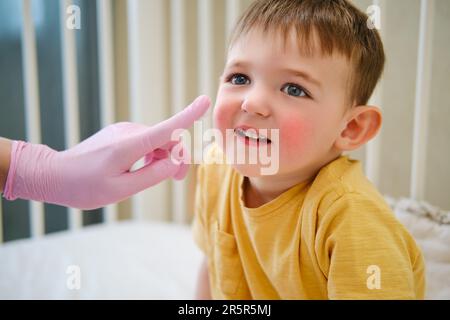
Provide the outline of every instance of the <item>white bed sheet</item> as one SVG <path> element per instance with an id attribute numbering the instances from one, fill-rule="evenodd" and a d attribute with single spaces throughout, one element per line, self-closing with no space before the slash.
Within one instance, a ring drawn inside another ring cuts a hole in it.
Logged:
<path id="1" fill-rule="evenodd" d="M 186 226 L 164 223 L 149 223 L 121 222 L 110 226 L 102 225 L 88 227 L 76 232 L 64 232 L 53 234 L 37 240 L 22 240 L 8 243 L 0 248 L 0 299 L 193 299 L 197 274 L 202 254 L 193 241 L 190 229 Z M 80 290 L 70 290 L 67 285 L 74 284 L 71 280 L 75 273 L 66 273 L 70 265 L 80 266 Z"/>
<path id="2" fill-rule="evenodd" d="M 425 217 L 418 216 L 410 213 L 403 210 L 397 209 L 395 213 L 398 219 L 403 223 L 413 236 L 420 247 L 424 256 L 426 271 L 426 283 L 427 287 L 425 299 L 450 299 L 450 225 L 439 224 Z"/>

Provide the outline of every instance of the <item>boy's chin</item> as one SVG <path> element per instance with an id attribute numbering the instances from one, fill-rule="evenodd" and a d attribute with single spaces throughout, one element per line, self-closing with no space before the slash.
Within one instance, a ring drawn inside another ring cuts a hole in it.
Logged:
<path id="1" fill-rule="evenodd" d="M 264 166 L 256 164 L 233 164 L 232 167 L 238 172 L 242 175 L 246 177 L 256 177 L 269 176 L 274 174 L 267 174 L 266 171 L 268 170 L 264 170 Z"/>

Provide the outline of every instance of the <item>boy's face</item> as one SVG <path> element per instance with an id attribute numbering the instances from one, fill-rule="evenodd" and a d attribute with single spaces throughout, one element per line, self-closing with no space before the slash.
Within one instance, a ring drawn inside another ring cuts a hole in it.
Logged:
<path id="1" fill-rule="evenodd" d="M 337 157 L 341 151 L 334 149 L 334 142 L 345 127 L 344 115 L 349 106 L 345 105 L 349 72 L 349 64 L 343 56 L 336 55 L 323 57 L 316 53 L 311 56 L 304 56 L 299 49 L 296 35 L 293 31 L 284 42 L 282 34 L 265 36 L 259 30 L 254 30 L 237 40 L 229 51 L 226 65 L 221 79 L 214 111 L 214 119 L 215 127 L 220 130 L 224 138 L 226 129 L 235 129 L 243 126 L 257 129 L 268 129 L 270 139 L 270 129 L 279 129 L 279 144 L 270 148 L 279 147 L 279 172 L 275 175 L 293 178 L 306 179 L 322 166 Z M 237 170 L 246 176 L 260 176 L 259 165 L 247 165 L 233 165 Z M 257 146 L 245 145 L 245 139 L 237 138 L 238 148 L 258 148 Z"/>

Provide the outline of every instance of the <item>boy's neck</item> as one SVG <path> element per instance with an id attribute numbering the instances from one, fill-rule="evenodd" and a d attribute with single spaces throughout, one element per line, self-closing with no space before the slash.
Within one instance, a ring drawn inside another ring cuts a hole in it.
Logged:
<path id="1" fill-rule="evenodd" d="M 291 188 L 299 184 L 313 179 L 317 175 L 321 168 L 340 157 L 341 153 L 337 155 L 333 155 L 330 159 L 307 170 L 304 170 L 302 173 L 285 175 L 252 177 L 244 177 L 242 188 L 243 192 L 243 199 L 246 207 L 251 208 L 257 208 L 273 200 Z"/>
<path id="2" fill-rule="evenodd" d="M 249 208 L 257 208 L 273 200 L 294 186 L 311 179 L 314 175 L 310 175 L 299 179 L 298 177 L 282 179 L 273 179 L 273 177 L 244 177 L 243 188 L 243 197 L 245 202 L 245 206 Z"/>

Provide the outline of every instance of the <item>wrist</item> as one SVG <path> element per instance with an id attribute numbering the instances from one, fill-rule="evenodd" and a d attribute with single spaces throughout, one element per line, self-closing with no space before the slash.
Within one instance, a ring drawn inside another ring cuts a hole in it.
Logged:
<path id="1" fill-rule="evenodd" d="M 50 148 L 44 145 L 27 143 L 22 141 L 13 141 L 11 149 L 10 166 L 7 177 L 3 196 L 8 200 L 14 200 L 18 198 L 22 199 L 49 202 L 47 200 L 54 196 L 56 185 L 56 180 L 54 176 L 54 156 L 57 152 Z"/>
<path id="2" fill-rule="evenodd" d="M 12 141 L 4 138 L 0 138 L 0 192 L 3 192 L 6 182 L 10 166 L 11 156 Z"/>

